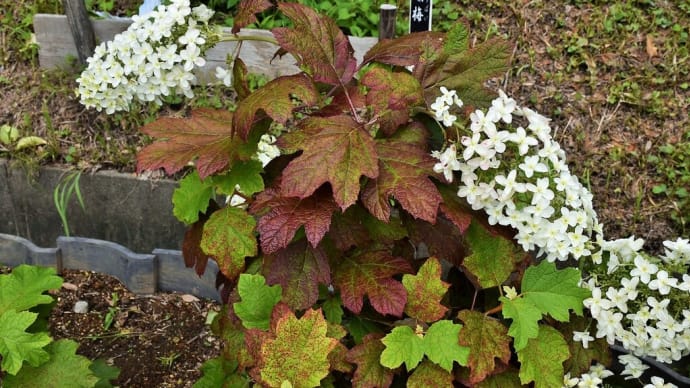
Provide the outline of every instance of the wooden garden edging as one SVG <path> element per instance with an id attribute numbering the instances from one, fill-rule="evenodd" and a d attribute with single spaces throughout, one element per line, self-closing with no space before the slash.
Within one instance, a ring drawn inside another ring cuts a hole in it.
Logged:
<path id="1" fill-rule="evenodd" d="M 34 18 L 34 29 L 39 50 L 39 64 L 44 68 L 66 67 L 69 63 L 68 58 L 77 58 L 77 49 L 65 15 L 45 14 L 36 14 Z M 294 58 L 288 54 L 279 58 L 274 56 L 278 47 L 268 42 L 244 41 L 240 53 L 240 57 L 246 64 L 249 72 L 263 74 L 270 78 L 274 78 L 278 76 L 299 73 L 299 69 L 295 64 Z M 196 72 L 200 82 L 215 81 L 214 73 L 217 66 L 226 67 L 226 58 L 237 46 L 237 42 L 222 42 L 207 51 L 206 56 L 206 64 Z M 112 39 L 115 35 L 127 29 L 131 22 L 129 18 L 111 18 L 107 19 L 91 19 L 97 42 L 107 41 Z M 372 37 L 348 37 L 354 49 L 356 59 L 360 64 L 364 55 L 379 39 Z M 266 30 L 244 29 L 238 34 L 243 35 L 259 35 L 265 37 L 272 37 L 271 32 Z M 224 28 L 229 34 L 230 28 Z"/>
<path id="2" fill-rule="evenodd" d="M 60 273 L 65 269 L 89 270 L 110 275 L 119 279 L 128 289 L 136 294 L 150 294 L 160 291 L 174 291 L 220 301 L 220 296 L 215 287 L 215 281 L 218 268 L 215 262 L 209 261 L 203 277 L 198 277 L 193 269 L 185 267 L 181 252 L 174 250 L 155 249 L 151 254 L 143 254 L 135 253 L 118 244 L 101 240 L 77 237 L 59 237 L 55 248 L 42 248 L 23 238 L 0 233 L 0 264 L 12 267 L 24 264 L 54 267 Z"/>

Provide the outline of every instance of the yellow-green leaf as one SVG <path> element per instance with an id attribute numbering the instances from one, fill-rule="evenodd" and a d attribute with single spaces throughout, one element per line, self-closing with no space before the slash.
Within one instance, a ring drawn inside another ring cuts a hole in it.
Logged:
<path id="1" fill-rule="evenodd" d="M 327 324 L 320 310 L 309 309 L 299 320 L 290 310 L 285 310 L 285 314 L 276 321 L 274 333 L 275 337 L 266 339 L 261 346 L 261 356 L 260 375 L 263 382 L 272 387 L 280 386 L 287 381 L 294 387 L 314 387 L 320 385 L 320 381 L 328 375 L 330 366 L 328 356 L 338 341 L 327 336 Z"/>

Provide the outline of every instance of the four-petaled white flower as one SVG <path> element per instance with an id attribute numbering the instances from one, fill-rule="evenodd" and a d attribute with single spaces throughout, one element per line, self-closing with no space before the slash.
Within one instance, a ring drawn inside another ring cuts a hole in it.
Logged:
<path id="1" fill-rule="evenodd" d="M 453 171 L 460 171 L 461 165 L 457 158 L 457 151 L 455 145 L 451 145 L 442 153 L 436 151 L 432 152 L 432 156 L 439 160 L 440 162 L 435 164 L 433 168 L 434 172 L 439 173 L 443 173 L 445 178 L 449 182 L 453 181 Z"/>
<path id="2" fill-rule="evenodd" d="M 589 334 L 589 332 L 583 331 L 573 331 L 573 341 L 577 341 L 582 343 L 583 348 L 587 349 L 590 341 L 594 341 L 594 337 Z"/>

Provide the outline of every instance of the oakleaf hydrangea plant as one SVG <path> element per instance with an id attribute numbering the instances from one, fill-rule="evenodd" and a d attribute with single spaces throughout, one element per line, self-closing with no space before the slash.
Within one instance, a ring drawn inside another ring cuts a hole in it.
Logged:
<path id="1" fill-rule="evenodd" d="M 138 154 L 138 171 L 163 169 L 170 174 L 186 172 L 173 197 L 174 214 L 189 227 L 182 246 L 186 264 L 202 274 L 210 258 L 219 265 L 218 283 L 225 305 L 213 328 L 226 341 L 223 355 L 204 364 L 199 386 L 258 384 L 271 387 L 341 385 L 388 387 L 396 381 L 411 386 L 491 385 L 495 386 L 596 387 L 612 375 L 610 344 L 622 345 L 629 353 L 620 357 L 623 376 L 660 387 L 665 381 L 644 375 L 643 355 L 668 363 L 688 354 L 689 302 L 688 241 L 666 242 L 667 254 L 657 258 L 642 252 L 640 239 L 606 241 L 594 210 L 592 195 L 569 170 L 563 148 L 551 137 L 550 120 L 503 93 L 485 89 L 487 80 L 508 70 L 511 44 L 496 38 L 471 47 L 467 28 L 460 22 L 447 33 L 425 32 L 377 42 L 358 64 L 349 41 L 333 21 L 300 4 L 280 3 L 276 6 L 293 24 L 272 30 L 276 43 L 276 55 L 292 54 L 300 69 L 294 74 L 277 77 L 254 91 L 248 87 L 246 67 L 234 51 L 227 63 L 232 70 L 215 69 L 221 84 L 232 88 L 238 98 L 233 109 L 196 109 L 183 116 L 161 117 L 141 129 L 154 140 Z M 81 77 L 79 93 L 85 105 L 108 111 L 126 110 L 134 101 L 161 103 L 169 93 L 193 94 L 194 68 L 203 64 L 203 52 L 220 40 L 252 40 L 249 34 L 235 35 L 273 4 L 262 0 L 242 0 L 230 36 L 209 26 L 207 8 L 190 8 L 187 0 L 174 0 L 135 20 L 129 31 L 100 48 Z"/>

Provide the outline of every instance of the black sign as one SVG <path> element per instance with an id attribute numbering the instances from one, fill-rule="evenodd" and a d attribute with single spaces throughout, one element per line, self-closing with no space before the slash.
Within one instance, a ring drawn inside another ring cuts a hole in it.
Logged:
<path id="1" fill-rule="evenodd" d="M 410 0 L 410 32 L 416 32 L 429 31 L 431 30 L 432 12 L 432 0 Z"/>

